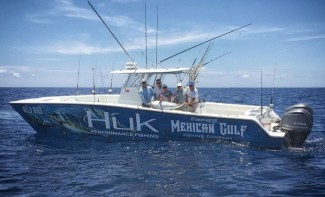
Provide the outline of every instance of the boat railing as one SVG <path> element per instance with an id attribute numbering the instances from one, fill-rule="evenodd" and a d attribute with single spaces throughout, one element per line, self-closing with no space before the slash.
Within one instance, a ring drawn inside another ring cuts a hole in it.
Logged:
<path id="1" fill-rule="evenodd" d="M 80 102 L 99 103 L 117 103 L 119 98 L 119 95 L 102 94 L 98 94 L 96 95 L 86 95 L 68 96 L 63 96 L 50 98 L 45 100 L 41 100 L 41 101 L 54 102 Z"/>

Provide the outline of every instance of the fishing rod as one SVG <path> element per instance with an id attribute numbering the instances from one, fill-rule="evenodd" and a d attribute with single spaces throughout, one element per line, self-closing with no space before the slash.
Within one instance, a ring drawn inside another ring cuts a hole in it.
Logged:
<path id="1" fill-rule="evenodd" d="M 100 19 L 102 22 L 106 27 L 113 37 L 117 42 L 121 48 L 122 48 L 125 53 L 130 59 L 133 63 L 134 61 L 128 53 L 120 42 L 108 26 L 102 18 L 98 13 L 96 10 L 88 0 L 88 3 L 93 10 Z"/>
<path id="2" fill-rule="evenodd" d="M 110 89 L 109 87 L 108 91 L 110 95 L 113 91 L 112 88 L 113 74 L 112 72 L 111 76 L 110 85 Z M 114 65 L 113 63 L 113 71 L 114 69 L 115 63 Z"/>
<path id="3" fill-rule="evenodd" d="M 164 59 L 159 62 L 160 63 L 161 63 L 169 59 L 185 52 L 197 47 L 202 45 L 206 43 L 216 39 L 224 36 L 231 33 L 246 27 L 251 25 L 252 23 L 245 25 L 241 27 L 235 29 L 220 35 L 212 38 L 208 40 L 193 46 L 182 51 L 175 54 Z"/>
<path id="4" fill-rule="evenodd" d="M 201 63 L 199 63 L 196 67 L 195 69 L 194 64 L 196 60 L 196 58 L 192 65 L 190 70 L 184 74 L 183 80 L 186 75 L 193 75 L 192 79 L 190 80 L 194 80 L 196 79 L 201 68 L 206 65 L 226 55 L 231 53 L 231 51 L 229 51 L 225 53 L 205 63 L 204 63 L 200 66 Z M 204 61 L 205 57 L 207 54 L 209 48 L 207 48 L 207 51 L 206 51 L 204 56 L 202 57 L 201 62 L 203 62 Z M 203 61 L 202 60 L 203 58 Z"/>
<path id="5" fill-rule="evenodd" d="M 261 67 L 261 88 L 260 92 L 261 100 L 261 119 L 263 116 L 262 110 L 263 108 L 263 90 L 262 92 L 263 88 L 263 82 L 262 84 L 263 80 L 262 75 L 263 72 Z"/>
<path id="6" fill-rule="evenodd" d="M 212 59 L 209 61 L 203 64 L 202 66 L 204 66 L 222 57 L 226 55 L 231 53 L 231 51 L 229 51 L 225 53 L 213 59 Z"/>
<path id="7" fill-rule="evenodd" d="M 190 76 L 189 77 L 189 80 L 194 82 L 197 77 L 200 70 L 203 65 L 203 63 L 205 60 L 205 59 L 209 52 L 212 45 L 210 42 L 206 49 L 202 57 L 201 58 L 199 63 L 195 66 L 194 66 L 197 59 L 196 57 L 194 61 L 192 64 L 191 68 L 185 73 L 183 78 L 182 80 L 182 82 L 186 75 Z"/>
<path id="8" fill-rule="evenodd" d="M 273 100 L 274 85 L 275 78 L 276 72 L 276 63 L 275 66 L 273 76 L 272 92 L 271 99 L 270 107 L 273 108 L 274 107 Z"/>
<path id="9" fill-rule="evenodd" d="M 77 78 L 77 82 L 76 95 L 79 95 L 79 80 L 80 70 L 80 66 L 81 54 L 80 52 L 79 59 L 78 73 Z"/>
<path id="10" fill-rule="evenodd" d="M 93 66 L 92 70 L 93 78 L 93 88 L 92 93 L 94 96 L 94 103 L 95 101 L 95 96 L 96 92 L 95 85 L 95 76 L 94 71 L 95 73 L 95 69 Z"/>
<path id="11" fill-rule="evenodd" d="M 182 82 L 184 80 L 185 76 L 189 75 L 190 72 L 192 68 L 194 68 L 195 63 L 197 59 L 196 57 L 195 60 L 194 60 L 190 69 L 186 71 L 183 77 L 180 81 Z"/>
<path id="12" fill-rule="evenodd" d="M 206 49 L 199 63 L 192 69 L 191 68 L 192 72 L 190 72 L 190 75 L 191 81 L 195 81 L 199 73 L 200 69 L 201 69 L 206 58 L 213 44 L 214 43 L 209 43 L 209 44 Z"/>

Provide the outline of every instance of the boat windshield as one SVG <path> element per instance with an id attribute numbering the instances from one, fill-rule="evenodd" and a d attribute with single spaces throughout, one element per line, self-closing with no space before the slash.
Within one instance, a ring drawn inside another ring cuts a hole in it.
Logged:
<path id="1" fill-rule="evenodd" d="M 124 87 L 135 87 L 139 85 L 141 81 L 142 77 L 142 75 L 140 74 L 134 73 L 136 74 L 130 74 L 127 79 L 124 85 Z"/>
<path id="2" fill-rule="evenodd" d="M 144 79 L 146 80 L 148 85 L 154 86 L 157 79 L 161 79 L 162 82 L 167 84 L 168 85 L 173 86 L 175 85 L 182 80 L 182 76 L 179 74 L 163 74 L 159 73 L 151 74 L 138 74 L 134 73 L 136 74 L 130 74 L 127 79 L 124 85 L 124 87 L 137 87 L 141 85 L 141 80 Z"/>

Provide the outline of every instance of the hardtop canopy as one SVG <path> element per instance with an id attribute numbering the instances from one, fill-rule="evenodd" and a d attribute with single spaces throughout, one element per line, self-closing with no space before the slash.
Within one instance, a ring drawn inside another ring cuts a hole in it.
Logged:
<path id="1" fill-rule="evenodd" d="M 111 74 L 178 74 L 187 72 L 191 68 L 152 68 L 144 69 L 138 68 L 140 69 L 136 69 L 120 70 L 116 70 L 111 72 Z"/>
<path id="2" fill-rule="evenodd" d="M 182 67 L 184 68 L 151 68 L 145 69 L 137 68 L 112 71 L 111 73 L 114 74 L 124 74 L 128 75 L 128 78 L 127 78 L 123 87 L 137 87 L 141 84 L 141 80 L 146 80 L 148 84 L 154 86 L 155 82 L 156 79 L 160 79 L 167 84 L 171 85 L 176 87 L 177 82 L 181 82 L 184 77 L 180 77 L 183 75 L 184 76 L 186 72 L 190 70 L 190 68 L 186 68 Z"/>

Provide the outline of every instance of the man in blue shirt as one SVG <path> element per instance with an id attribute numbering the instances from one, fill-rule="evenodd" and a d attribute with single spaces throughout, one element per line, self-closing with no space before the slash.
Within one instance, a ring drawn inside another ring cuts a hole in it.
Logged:
<path id="1" fill-rule="evenodd" d="M 140 97 L 141 95 L 142 102 L 142 106 L 146 107 L 150 107 L 150 104 L 151 102 L 154 98 L 154 93 L 153 89 L 149 86 L 148 86 L 146 81 L 147 80 L 143 79 L 142 78 L 141 87 L 139 91 Z"/>

